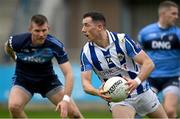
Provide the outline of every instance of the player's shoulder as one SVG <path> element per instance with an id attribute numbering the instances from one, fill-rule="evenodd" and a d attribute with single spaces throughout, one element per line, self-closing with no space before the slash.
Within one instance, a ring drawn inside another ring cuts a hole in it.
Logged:
<path id="1" fill-rule="evenodd" d="M 14 45 L 18 47 L 20 47 L 25 44 L 29 41 L 30 38 L 31 40 L 31 33 L 26 32 L 28 33 L 23 33 L 12 35 L 10 36 L 8 41 L 9 43 Z"/>
<path id="2" fill-rule="evenodd" d="M 120 39 L 123 39 L 126 35 L 126 33 L 124 33 L 112 32 L 112 33 Z"/>
<path id="3" fill-rule="evenodd" d="M 64 47 L 63 43 L 58 39 L 54 36 L 49 34 L 47 36 L 47 43 L 53 46 L 55 46 Z"/>
<path id="4" fill-rule="evenodd" d="M 124 43 L 128 40 L 132 40 L 128 34 L 126 33 L 116 33 L 112 32 L 117 36 L 117 38 L 120 43 Z"/>
<path id="5" fill-rule="evenodd" d="M 124 33 L 117 33 L 117 36 L 120 42 L 122 42 L 126 39 L 128 38 L 128 34 Z"/>
<path id="6" fill-rule="evenodd" d="M 29 39 L 31 38 L 31 34 L 29 33 L 21 33 L 19 34 L 11 35 L 9 38 L 8 43 L 11 48 L 15 50 L 13 51 L 19 51 L 20 49 L 28 44 L 30 40 Z"/>
<path id="7" fill-rule="evenodd" d="M 178 32 L 180 32 L 180 27 L 176 26 L 173 26 L 174 29 Z"/>
<path id="8" fill-rule="evenodd" d="M 21 33 L 9 36 L 11 37 L 11 38 L 16 40 L 17 38 L 18 41 L 27 39 L 27 38 L 31 37 L 31 34 L 27 32 L 25 33 Z"/>
<path id="9" fill-rule="evenodd" d="M 172 32 L 176 33 L 176 34 L 180 40 L 180 27 L 176 26 L 173 26 L 172 30 L 171 28 Z"/>

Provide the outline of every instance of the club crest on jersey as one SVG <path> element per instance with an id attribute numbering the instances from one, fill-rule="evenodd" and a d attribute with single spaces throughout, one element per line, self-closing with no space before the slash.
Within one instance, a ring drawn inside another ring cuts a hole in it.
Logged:
<path id="1" fill-rule="evenodd" d="M 125 39 L 123 38 L 118 40 L 122 43 L 125 42 Z"/>
<path id="2" fill-rule="evenodd" d="M 118 34 L 117 36 L 120 42 L 123 42 L 121 43 L 125 42 L 124 36 L 126 35 L 122 33 L 123 34 Z"/>
<path id="3" fill-rule="evenodd" d="M 118 53 L 117 56 L 120 61 L 124 58 L 124 57 L 125 56 L 120 53 Z"/>

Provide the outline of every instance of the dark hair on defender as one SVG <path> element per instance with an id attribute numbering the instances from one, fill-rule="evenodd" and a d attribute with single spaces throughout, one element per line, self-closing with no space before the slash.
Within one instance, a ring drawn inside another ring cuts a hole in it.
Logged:
<path id="1" fill-rule="evenodd" d="M 46 17 L 46 16 L 39 14 L 32 16 L 31 21 L 32 22 L 33 22 L 40 26 L 44 24 L 44 23 L 48 23 L 48 21 Z"/>

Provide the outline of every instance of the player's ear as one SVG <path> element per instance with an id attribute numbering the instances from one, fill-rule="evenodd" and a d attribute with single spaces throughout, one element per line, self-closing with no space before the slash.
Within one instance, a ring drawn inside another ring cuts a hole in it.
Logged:
<path id="1" fill-rule="evenodd" d="M 103 29 L 103 25 L 102 24 L 98 24 L 98 29 L 101 30 Z"/>

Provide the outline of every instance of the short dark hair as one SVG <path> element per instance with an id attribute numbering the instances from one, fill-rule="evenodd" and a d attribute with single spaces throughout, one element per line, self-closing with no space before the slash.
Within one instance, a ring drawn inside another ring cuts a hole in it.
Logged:
<path id="1" fill-rule="evenodd" d="M 99 12 L 88 12 L 84 14 L 83 17 L 83 18 L 90 17 L 91 17 L 93 21 L 101 21 L 105 27 L 106 25 L 106 20 L 103 14 Z"/>
<path id="2" fill-rule="evenodd" d="M 37 15 L 33 15 L 31 19 L 31 22 L 33 22 L 38 25 L 40 26 L 46 23 L 48 23 L 48 21 L 46 17 L 47 16 L 45 16 L 41 14 L 35 14 Z"/>
<path id="3" fill-rule="evenodd" d="M 167 0 L 165 1 L 164 1 L 159 4 L 159 8 L 158 9 L 159 11 L 164 8 L 167 8 L 174 7 L 178 8 L 178 6 L 175 2 Z"/>

